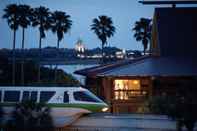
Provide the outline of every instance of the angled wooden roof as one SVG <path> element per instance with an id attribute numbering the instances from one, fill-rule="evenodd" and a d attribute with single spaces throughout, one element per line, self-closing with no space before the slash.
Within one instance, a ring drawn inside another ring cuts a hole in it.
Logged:
<path id="1" fill-rule="evenodd" d="M 73 73 L 81 75 L 94 77 L 95 75 L 95 77 L 100 73 L 106 72 L 106 71 L 117 68 L 118 67 L 122 67 L 120 66 L 127 65 L 133 63 L 142 59 L 144 59 L 148 57 L 150 56 L 143 56 L 135 59 L 129 60 L 131 59 L 119 61 L 114 63 L 106 64 L 92 67 L 79 70 L 78 70 Z"/>
<path id="2" fill-rule="evenodd" d="M 119 77 L 124 76 L 140 76 L 144 77 L 149 76 L 197 76 L 197 59 L 178 57 L 148 57 L 150 58 L 143 59 L 127 65 L 122 66 L 97 74 L 97 76 Z"/>

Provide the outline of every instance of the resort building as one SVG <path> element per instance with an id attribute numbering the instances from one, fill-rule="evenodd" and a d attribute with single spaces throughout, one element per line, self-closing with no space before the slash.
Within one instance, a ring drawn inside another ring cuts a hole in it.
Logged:
<path id="1" fill-rule="evenodd" d="M 75 45 L 75 50 L 77 53 L 77 57 L 81 58 L 85 58 L 84 51 L 85 53 L 85 44 L 84 46 L 83 41 L 79 38 L 76 44 Z"/>
<path id="2" fill-rule="evenodd" d="M 197 33 L 197 8 L 180 8 L 156 8 L 154 13 L 152 31 L 152 41 L 150 47 L 150 54 L 136 59 L 130 60 L 125 60 L 121 61 L 111 64 L 102 65 L 90 68 L 79 70 L 74 73 L 86 76 L 86 82 L 85 87 L 86 87 L 94 92 L 108 103 L 111 107 L 111 112 L 115 113 L 119 113 L 140 112 L 144 104 L 149 98 L 153 96 L 164 95 L 176 95 L 176 91 L 183 87 L 186 88 L 192 84 L 195 84 L 197 80 L 197 45 L 196 41 Z"/>
<path id="3" fill-rule="evenodd" d="M 115 52 L 116 58 L 120 59 L 124 59 L 126 56 L 126 50 L 124 49 L 120 51 L 117 51 L 116 54 Z"/>
<path id="4" fill-rule="evenodd" d="M 75 45 L 75 50 L 78 52 L 84 53 L 85 49 L 85 45 L 84 45 L 82 40 L 80 39 L 79 38 Z"/>

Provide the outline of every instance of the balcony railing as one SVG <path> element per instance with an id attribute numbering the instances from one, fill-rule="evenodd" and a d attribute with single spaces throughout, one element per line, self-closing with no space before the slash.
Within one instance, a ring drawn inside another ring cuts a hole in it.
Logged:
<path id="1" fill-rule="evenodd" d="M 147 96 L 148 96 L 148 91 L 146 90 L 115 90 L 114 93 L 114 100 L 129 100 L 137 98 L 141 98 L 139 97 L 143 98 Z"/>

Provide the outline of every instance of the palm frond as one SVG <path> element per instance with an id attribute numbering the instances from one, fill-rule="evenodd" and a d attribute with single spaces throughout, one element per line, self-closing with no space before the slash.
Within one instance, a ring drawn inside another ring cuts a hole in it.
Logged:
<path id="1" fill-rule="evenodd" d="M 132 29 L 133 32 L 134 30 L 134 36 L 136 40 L 137 41 L 141 41 L 143 45 L 145 50 L 147 49 L 149 41 L 150 41 L 151 37 L 151 27 L 152 27 L 151 23 L 152 25 L 151 21 L 153 20 L 145 18 L 141 18 L 140 20 L 135 22 L 135 25 Z"/>
<path id="2" fill-rule="evenodd" d="M 51 14 L 51 18 L 53 23 L 51 24 L 52 32 L 57 33 L 57 36 L 60 41 L 63 39 L 64 33 L 67 33 L 71 28 L 72 24 L 72 20 L 70 19 L 70 15 L 67 15 L 66 12 L 58 11 L 56 11 Z"/>
<path id="3" fill-rule="evenodd" d="M 94 23 L 91 26 L 90 24 L 91 28 L 91 29 L 97 36 L 102 42 L 104 44 L 106 44 L 107 40 L 107 38 L 109 38 L 114 35 L 115 31 L 115 27 L 113 26 L 113 22 L 111 18 L 112 17 L 108 17 L 104 15 L 100 15 L 102 16 L 98 16 L 98 18 L 94 18 L 92 22 Z"/>

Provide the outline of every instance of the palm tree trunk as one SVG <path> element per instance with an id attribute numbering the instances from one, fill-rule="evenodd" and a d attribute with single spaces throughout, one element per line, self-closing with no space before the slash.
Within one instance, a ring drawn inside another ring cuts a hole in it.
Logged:
<path id="1" fill-rule="evenodd" d="M 40 71 L 40 67 L 41 55 L 41 42 L 42 44 L 41 32 L 40 32 L 39 45 L 39 52 L 38 65 L 38 83 L 40 83 L 40 75 L 41 75 Z"/>
<path id="2" fill-rule="evenodd" d="M 12 54 L 13 52 L 12 57 L 12 85 L 15 86 L 15 63 L 16 65 L 15 58 L 15 49 L 16 35 L 16 30 L 14 30 L 14 36 L 13 41 L 13 45 L 12 52 L 13 50 Z"/>
<path id="3" fill-rule="evenodd" d="M 102 48 L 101 46 L 102 50 L 101 48 L 102 53 L 101 64 L 104 64 L 104 42 L 102 42 Z"/>
<path id="4" fill-rule="evenodd" d="M 58 64 L 56 64 L 55 69 L 55 85 L 57 83 L 58 73 L 57 72 Z M 58 58 L 58 56 L 59 52 L 58 54 L 59 48 L 59 44 L 60 40 L 58 38 L 57 43 L 57 48 L 56 57 L 56 61 Z"/>
<path id="5" fill-rule="evenodd" d="M 22 31 L 22 55 L 21 68 L 21 85 L 24 85 L 24 44 L 25 32 L 25 28 L 23 28 Z"/>

